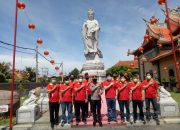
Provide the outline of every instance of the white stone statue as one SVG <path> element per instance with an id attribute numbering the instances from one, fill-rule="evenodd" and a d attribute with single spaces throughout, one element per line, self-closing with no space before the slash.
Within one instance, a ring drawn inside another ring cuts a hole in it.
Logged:
<path id="1" fill-rule="evenodd" d="M 94 19 L 94 14 L 95 14 L 93 9 L 89 9 L 88 12 L 88 20 L 85 22 L 84 23 L 82 29 L 83 38 L 84 46 L 84 53 L 87 61 L 88 60 L 98 60 L 98 59 L 103 57 L 102 53 L 101 52 L 98 47 L 98 36 L 100 28 L 99 25 L 98 21 Z"/>
<path id="2" fill-rule="evenodd" d="M 36 103 L 37 97 L 35 95 L 35 90 L 32 90 L 30 91 L 28 96 L 30 97 L 24 101 L 23 106 L 32 105 Z"/>

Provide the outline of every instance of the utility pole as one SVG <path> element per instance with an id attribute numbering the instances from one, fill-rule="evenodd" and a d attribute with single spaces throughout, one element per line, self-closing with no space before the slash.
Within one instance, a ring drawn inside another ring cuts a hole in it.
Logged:
<path id="1" fill-rule="evenodd" d="M 38 82 L 38 45 L 36 45 L 36 82 Z"/>

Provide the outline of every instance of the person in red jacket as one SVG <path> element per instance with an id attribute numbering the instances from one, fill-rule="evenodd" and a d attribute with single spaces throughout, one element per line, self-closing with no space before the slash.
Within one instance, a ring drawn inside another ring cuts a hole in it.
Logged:
<path id="1" fill-rule="evenodd" d="M 47 87 L 47 91 L 49 95 L 49 104 L 50 118 L 51 128 L 54 129 L 54 125 L 58 125 L 59 123 L 59 98 L 60 100 L 59 96 L 60 98 L 59 93 L 59 85 L 56 84 L 56 77 L 54 76 L 50 78 L 52 79 L 51 80 Z"/>
<path id="2" fill-rule="evenodd" d="M 108 119 L 108 123 L 111 123 L 109 122 L 113 121 L 117 122 L 116 117 L 116 97 L 115 99 L 116 95 L 116 87 L 115 82 L 112 78 L 111 75 L 107 74 L 107 80 L 106 80 L 102 82 L 102 86 L 104 87 L 106 100 L 107 106 Z"/>
<path id="3" fill-rule="evenodd" d="M 85 125 L 86 123 L 85 108 L 85 104 L 87 101 L 87 90 L 86 86 L 83 82 L 83 78 L 81 77 L 79 77 L 79 79 L 78 83 L 76 83 L 74 87 L 75 93 L 75 105 L 76 109 L 75 107 L 76 124 L 78 127 L 80 120 L 80 109 L 82 112 L 82 116 L 81 114 L 82 118 L 81 116 L 83 122 L 84 122 Z"/>
<path id="4" fill-rule="evenodd" d="M 142 123 L 144 124 L 146 123 L 144 119 L 143 106 L 143 102 L 142 91 L 143 89 L 141 83 L 138 78 L 138 75 L 135 75 L 133 78 L 131 83 L 129 83 L 130 91 L 130 95 L 131 93 L 130 98 L 131 96 L 130 100 L 132 100 L 133 108 L 133 115 L 134 123 L 136 123 L 137 117 L 137 108 L 139 108 L 139 119 L 144 122 Z"/>
<path id="5" fill-rule="evenodd" d="M 89 79 L 89 77 L 88 73 L 85 73 L 84 77 L 86 78 L 83 80 L 83 82 L 86 86 L 88 95 L 88 100 L 85 104 L 85 112 L 86 118 L 90 116 L 92 114 L 89 114 L 89 103 L 90 105 L 90 113 L 92 113 L 92 107 L 91 98 L 91 94 L 90 85 L 92 81 Z"/>
<path id="6" fill-rule="evenodd" d="M 121 123 L 124 123 L 125 120 L 124 107 L 126 108 L 126 121 L 130 122 L 130 115 L 129 102 L 130 88 L 127 81 L 126 82 L 126 78 L 123 76 L 121 76 L 121 82 L 117 83 L 118 99 L 120 109 Z"/>
<path id="7" fill-rule="evenodd" d="M 158 103 L 160 99 L 159 88 L 158 84 L 153 78 L 153 74 L 149 72 L 147 72 L 146 75 L 146 81 L 145 79 L 142 83 L 145 94 L 146 111 L 146 119 L 149 121 L 151 118 L 150 108 L 150 104 L 151 102 L 153 107 L 154 113 L 153 118 L 154 118 L 157 124 L 158 125 L 159 125 L 158 112 L 158 106 L 157 101 Z"/>
<path id="8" fill-rule="evenodd" d="M 63 127 L 65 123 L 68 123 L 70 125 L 72 121 L 72 85 L 71 87 L 69 83 L 69 79 L 70 78 L 66 77 L 64 79 L 64 84 L 62 84 L 60 89 L 61 97 L 62 97 L 61 100 L 62 113 L 62 117 L 61 126 Z M 69 117 L 66 117 L 66 110 L 67 108 L 68 116 Z"/>

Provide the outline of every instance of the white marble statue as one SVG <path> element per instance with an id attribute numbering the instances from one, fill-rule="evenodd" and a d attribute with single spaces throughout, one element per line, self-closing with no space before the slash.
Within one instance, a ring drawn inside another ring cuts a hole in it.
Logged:
<path id="1" fill-rule="evenodd" d="M 35 95 L 35 90 L 32 90 L 30 91 L 28 96 L 30 97 L 24 101 L 23 106 L 32 105 L 36 103 L 37 97 Z"/>
<path id="2" fill-rule="evenodd" d="M 99 25 L 98 21 L 94 19 L 94 11 L 93 9 L 89 9 L 88 12 L 88 20 L 85 22 L 84 23 L 82 29 L 83 38 L 84 46 L 84 53 L 87 61 L 88 60 L 98 60 L 98 59 L 103 57 L 102 53 L 101 52 L 98 47 L 98 36 L 100 28 Z"/>

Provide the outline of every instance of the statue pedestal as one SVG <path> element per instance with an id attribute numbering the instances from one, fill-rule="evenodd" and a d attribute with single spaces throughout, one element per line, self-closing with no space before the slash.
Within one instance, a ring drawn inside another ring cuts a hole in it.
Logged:
<path id="1" fill-rule="evenodd" d="M 40 116 L 40 109 L 38 105 L 37 104 L 33 104 L 33 105 L 22 106 L 17 110 L 17 114 L 16 119 L 17 117 L 17 123 L 34 123 L 36 119 L 37 120 Z"/>
<path id="2" fill-rule="evenodd" d="M 83 71 L 82 74 L 84 75 L 86 73 L 90 74 L 88 75 L 90 76 L 94 76 L 95 74 L 98 78 L 98 81 L 102 81 L 106 76 L 106 73 L 104 69 L 104 63 L 103 63 L 99 60 L 87 60 L 85 64 L 83 64 L 83 69 L 82 67 Z"/>
<path id="3" fill-rule="evenodd" d="M 178 103 L 172 98 L 170 93 L 166 90 L 165 90 L 163 86 L 160 86 L 160 106 L 161 116 L 164 117 L 179 116 L 179 110 Z"/>

